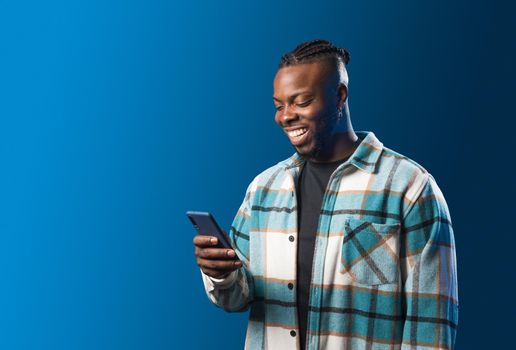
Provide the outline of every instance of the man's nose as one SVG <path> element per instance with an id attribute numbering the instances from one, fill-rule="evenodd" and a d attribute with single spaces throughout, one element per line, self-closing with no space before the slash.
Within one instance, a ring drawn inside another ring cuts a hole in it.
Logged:
<path id="1" fill-rule="evenodd" d="M 296 118 L 297 116 L 292 105 L 285 105 L 282 117 L 284 122 L 287 122 L 291 120 Z"/>

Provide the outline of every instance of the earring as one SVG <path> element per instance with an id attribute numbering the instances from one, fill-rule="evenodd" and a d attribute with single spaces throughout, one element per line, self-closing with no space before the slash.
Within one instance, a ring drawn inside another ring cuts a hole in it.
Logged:
<path id="1" fill-rule="evenodd" d="M 342 117 L 342 109 L 338 109 L 337 116 L 338 121 L 340 121 Z"/>

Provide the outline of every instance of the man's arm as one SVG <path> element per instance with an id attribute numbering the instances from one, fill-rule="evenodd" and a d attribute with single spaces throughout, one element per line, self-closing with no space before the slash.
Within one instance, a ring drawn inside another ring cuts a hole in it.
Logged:
<path id="1" fill-rule="evenodd" d="M 249 244 L 250 208 L 251 198 L 253 191 L 253 182 L 248 186 L 245 197 L 232 223 L 229 236 L 234 249 L 238 257 L 242 263 L 241 267 L 233 271 L 224 277 L 220 278 L 210 277 L 201 270 L 203 280 L 206 292 L 210 300 L 216 305 L 227 311 L 244 311 L 248 309 L 250 304 L 253 299 L 254 281 L 253 277 L 249 270 Z"/>
<path id="2" fill-rule="evenodd" d="M 407 206 L 404 215 L 403 231 L 401 233 L 400 259 L 403 282 L 403 308 L 405 320 L 403 330 L 403 340 L 402 349 L 418 349 L 422 348 L 453 349 L 454 345 L 458 320 L 458 298 L 456 260 L 454 236 L 449 211 L 443 195 L 432 176 L 427 173 L 421 190 L 414 200 Z"/>

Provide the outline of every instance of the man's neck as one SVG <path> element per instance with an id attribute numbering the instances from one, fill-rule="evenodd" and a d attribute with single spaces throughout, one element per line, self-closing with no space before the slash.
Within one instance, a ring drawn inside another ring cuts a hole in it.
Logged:
<path id="1" fill-rule="evenodd" d="M 329 152 L 321 152 L 315 157 L 310 157 L 309 160 L 316 163 L 333 162 L 346 158 L 352 154 L 356 149 L 359 145 L 360 141 L 353 129 L 343 132 L 335 134 L 331 137 L 333 138 L 332 146 Z"/>

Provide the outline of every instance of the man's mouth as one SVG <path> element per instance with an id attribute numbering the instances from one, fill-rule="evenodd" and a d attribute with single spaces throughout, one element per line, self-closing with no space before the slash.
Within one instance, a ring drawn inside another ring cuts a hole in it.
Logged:
<path id="1" fill-rule="evenodd" d="M 307 128 L 301 128 L 286 132 L 290 140 L 293 145 L 298 145 L 302 143 L 303 143 L 306 137 L 309 133 Z"/>

